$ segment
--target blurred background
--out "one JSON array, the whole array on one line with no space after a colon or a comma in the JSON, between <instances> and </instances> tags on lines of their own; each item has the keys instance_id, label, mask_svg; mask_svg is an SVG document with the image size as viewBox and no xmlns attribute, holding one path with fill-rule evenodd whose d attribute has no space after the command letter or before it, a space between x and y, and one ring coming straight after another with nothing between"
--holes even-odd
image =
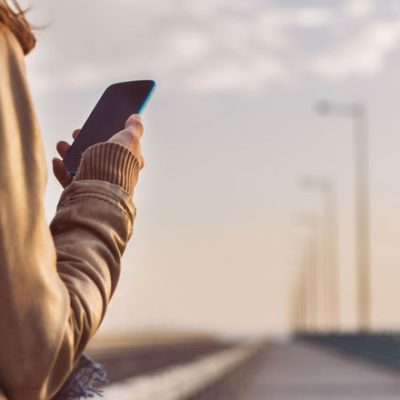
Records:
<instances>
[{"instance_id":1,"label":"blurred background","mask_svg":"<svg viewBox=\"0 0 400 400\"><path fill-rule=\"evenodd\" d=\"M329 332L356 333L397 331L400 327L399 304L400 220L400 189L399 170L400 128L398 108L400 97L400 3L396 0L303 1L217 0L190 1L176 0L105 0L68 1L34 0L29 16L37 27L38 46L27 59L28 74L44 138L49 170L46 217L51 220L61 191L49 169L57 141L70 139L72 130L81 126L105 88L114 82L147 78L157 80L157 88L143 115L145 130L143 145L146 164L134 197L138 210L134 236L124 256L122 278L98 337L145 335L150 332L210 334L229 339L254 337L287 338L294 332Z\"/></svg>"}]
</instances>

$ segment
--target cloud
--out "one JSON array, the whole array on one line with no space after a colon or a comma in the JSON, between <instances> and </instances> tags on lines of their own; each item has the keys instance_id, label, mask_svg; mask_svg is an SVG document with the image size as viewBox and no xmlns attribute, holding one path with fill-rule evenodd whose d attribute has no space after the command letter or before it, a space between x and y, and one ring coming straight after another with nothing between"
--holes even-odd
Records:
<instances>
[{"instance_id":1,"label":"cloud","mask_svg":"<svg viewBox=\"0 0 400 400\"><path fill-rule=\"evenodd\" d=\"M333 14L331 10L327 9L314 7L315 8L309 8L299 9L293 16L293 20L294 24L300 27L307 28L312 28L330 25L333 21Z\"/></svg>"},{"instance_id":2,"label":"cloud","mask_svg":"<svg viewBox=\"0 0 400 400\"><path fill-rule=\"evenodd\" d=\"M224 91L230 91L234 88L236 90L247 94L256 93L263 89L267 82L278 81L285 81L288 77L288 72L286 67L280 60L272 58L267 59L261 58L258 60L247 60L245 65L237 64L230 62L218 62L216 66L211 65L208 70L203 67L186 79L185 85L188 89L195 92L210 93L214 93Z\"/></svg>"},{"instance_id":3,"label":"cloud","mask_svg":"<svg viewBox=\"0 0 400 400\"><path fill-rule=\"evenodd\" d=\"M287 26L294 23L291 12L278 8L260 9L255 2L215 0L187 5L177 0L171 0L167 5L158 0L149 5L143 0L133 6L128 2L118 0L123 10L111 13L107 2L98 0L95 7L96 16L88 15L88 8L80 7L81 15L72 17L73 5L50 8L56 17L48 32L49 36L41 35L47 49L42 54L42 58L32 63L30 70L33 72L36 90L49 91L63 88L90 87L101 84L105 81L132 79L141 76L149 76L163 82L164 88L205 92L205 88L212 92L254 90L258 87L264 87L275 81L283 80L289 74L282 55L290 43ZM311 17L303 14L299 18L300 24ZM75 28L70 30L70 23L73 19ZM313 15L311 23L319 17ZM110 25L113 29L103 30ZM89 0L89 8L93 1Z\"/></svg>"},{"instance_id":4,"label":"cloud","mask_svg":"<svg viewBox=\"0 0 400 400\"><path fill-rule=\"evenodd\" d=\"M344 10L347 15L351 17L357 18L361 18L366 17L372 14L374 10L376 5L375 0L349 0L345 2Z\"/></svg>"},{"instance_id":5,"label":"cloud","mask_svg":"<svg viewBox=\"0 0 400 400\"><path fill-rule=\"evenodd\" d=\"M112 10L106 0L87 0L84 7L76 0L55 5L54 0L42 0L51 22L51 27L40 35L39 47L29 67L37 90L50 91L66 88L86 88L104 86L106 82L151 77L159 81L161 85L169 90L210 93L223 92L262 92L272 85L283 84L305 75L322 79L345 79L350 76L371 77L384 68L388 55L397 48L399 40L399 25L395 17L374 17L378 6L373 0L350 0L345 5L298 7L285 5L285 1L273 5L253 0L204 0L200 2L183 2L179 0L138 0L133 3L127 0L117 0Z\"/></svg>"},{"instance_id":6,"label":"cloud","mask_svg":"<svg viewBox=\"0 0 400 400\"><path fill-rule=\"evenodd\" d=\"M375 75L383 69L387 57L398 47L400 39L400 21L392 21L390 22L373 22L369 24L353 34L345 40L342 40L330 49L314 58L310 64L310 69L321 77L331 79L345 79L352 76L366 77Z\"/></svg>"}]
</instances>

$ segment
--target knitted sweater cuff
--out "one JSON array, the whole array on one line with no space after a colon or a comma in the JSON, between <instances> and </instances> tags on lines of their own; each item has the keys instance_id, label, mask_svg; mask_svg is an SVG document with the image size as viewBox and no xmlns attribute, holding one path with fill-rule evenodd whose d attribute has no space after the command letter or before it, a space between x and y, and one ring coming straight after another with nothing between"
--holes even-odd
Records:
<instances>
[{"instance_id":1,"label":"knitted sweater cuff","mask_svg":"<svg viewBox=\"0 0 400 400\"><path fill-rule=\"evenodd\" d=\"M139 168L138 161L130 150L120 144L114 143L100 143L90 147L83 153L81 162L78 170L75 176L74 180L100 180L109 182L118 185L124 189L128 194L132 194L138 178Z\"/></svg>"}]
</instances>

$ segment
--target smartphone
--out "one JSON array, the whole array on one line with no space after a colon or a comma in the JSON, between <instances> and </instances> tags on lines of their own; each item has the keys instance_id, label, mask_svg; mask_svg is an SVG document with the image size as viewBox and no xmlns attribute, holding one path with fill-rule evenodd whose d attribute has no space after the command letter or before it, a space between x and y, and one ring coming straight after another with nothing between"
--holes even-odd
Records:
<instances>
[{"instance_id":1,"label":"smartphone","mask_svg":"<svg viewBox=\"0 0 400 400\"><path fill-rule=\"evenodd\" d=\"M132 114L138 114L142 111L155 87L155 82L151 80L141 80L139 81L133 81L116 83L108 87L104 92L86 121L83 126L76 140L74 141L64 159L64 164L71 175L75 175L80 163L83 152L90 146L101 142L105 142L116 133L122 130L127 119Z\"/></svg>"}]
</instances>

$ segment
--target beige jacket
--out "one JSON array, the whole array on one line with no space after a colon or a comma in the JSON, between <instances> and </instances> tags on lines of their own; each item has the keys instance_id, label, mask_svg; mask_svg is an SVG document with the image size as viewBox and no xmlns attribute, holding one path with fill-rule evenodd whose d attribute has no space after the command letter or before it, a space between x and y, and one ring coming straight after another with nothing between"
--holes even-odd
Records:
<instances>
[{"instance_id":1,"label":"beige jacket","mask_svg":"<svg viewBox=\"0 0 400 400\"><path fill-rule=\"evenodd\" d=\"M119 277L121 256L131 235L135 210L131 202L131 196L138 172L138 165L132 153L121 145L104 143L92 147L85 154L75 180L62 194L55 217L49 229L44 218L44 193L46 181L46 171L41 139L25 77L24 56L17 40L4 26L0 26L0 399L17 400L50 399L62 385L80 355L100 324Z\"/></svg>"}]
</instances>

